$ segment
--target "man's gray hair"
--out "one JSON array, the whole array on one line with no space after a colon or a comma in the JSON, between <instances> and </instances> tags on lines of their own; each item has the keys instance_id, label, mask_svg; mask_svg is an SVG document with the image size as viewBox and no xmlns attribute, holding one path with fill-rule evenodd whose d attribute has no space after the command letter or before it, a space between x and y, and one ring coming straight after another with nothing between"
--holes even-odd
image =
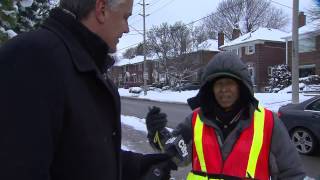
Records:
<instances>
[{"instance_id":1,"label":"man's gray hair","mask_svg":"<svg viewBox=\"0 0 320 180\"><path fill-rule=\"evenodd\" d=\"M69 11L75 14L77 17L80 20L84 18L94 9L96 4L96 0L60 0L60 7ZM106 0L107 3L109 7L113 8L115 7L124 1L126 0Z\"/></svg>"}]
</instances>

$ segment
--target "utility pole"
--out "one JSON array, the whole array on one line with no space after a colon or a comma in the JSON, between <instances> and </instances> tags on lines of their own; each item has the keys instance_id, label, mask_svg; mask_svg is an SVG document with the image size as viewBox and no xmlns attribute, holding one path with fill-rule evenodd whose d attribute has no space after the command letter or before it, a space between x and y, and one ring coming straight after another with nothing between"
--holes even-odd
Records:
<instances>
[{"instance_id":1,"label":"utility pole","mask_svg":"<svg viewBox=\"0 0 320 180\"><path fill-rule=\"evenodd\" d=\"M293 13L292 24L292 103L294 104L298 104L299 102L299 43L298 24L299 4L299 0L293 0L293 10L292 15Z\"/></svg>"},{"instance_id":2,"label":"utility pole","mask_svg":"<svg viewBox=\"0 0 320 180\"><path fill-rule=\"evenodd\" d=\"M145 4L145 0L143 0L143 4L139 3L139 4L143 6L143 14L139 14L143 17L143 46L144 62L143 74L144 84L144 94L146 97L147 93L147 81L149 77L148 76L147 68L146 55L146 30L145 19L147 15L146 16L145 10L145 6L150 4Z\"/></svg>"}]
</instances>

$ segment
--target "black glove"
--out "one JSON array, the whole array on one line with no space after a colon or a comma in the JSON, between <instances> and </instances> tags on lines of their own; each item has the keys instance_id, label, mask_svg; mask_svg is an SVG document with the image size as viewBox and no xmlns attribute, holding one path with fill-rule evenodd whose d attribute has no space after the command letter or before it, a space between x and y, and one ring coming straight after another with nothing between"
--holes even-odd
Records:
<instances>
[{"instance_id":1,"label":"black glove","mask_svg":"<svg viewBox=\"0 0 320 180\"><path fill-rule=\"evenodd\" d=\"M149 112L147 113L146 120L146 124L148 132L148 133L152 135L156 133L156 131L159 131L166 127L167 121L167 116L165 113L159 112L162 110L158 107L154 106L151 108L149 108Z\"/></svg>"},{"instance_id":2,"label":"black glove","mask_svg":"<svg viewBox=\"0 0 320 180\"><path fill-rule=\"evenodd\" d=\"M171 176L170 174L171 170L177 170L177 168L176 164L171 161L170 157L166 154L147 154L149 155L144 155L144 156L141 163L141 173L142 175L141 180L169 180Z\"/></svg>"},{"instance_id":3,"label":"black glove","mask_svg":"<svg viewBox=\"0 0 320 180\"><path fill-rule=\"evenodd\" d=\"M154 107L150 108L149 107L149 111L146 117L146 124L148 132L148 134L147 136L150 143L153 148L160 151L164 151L163 143L162 141L167 139L171 136L170 135L169 131L165 128L167 121L167 115L164 113L159 112L161 111L159 107L152 106Z\"/></svg>"}]
</instances>

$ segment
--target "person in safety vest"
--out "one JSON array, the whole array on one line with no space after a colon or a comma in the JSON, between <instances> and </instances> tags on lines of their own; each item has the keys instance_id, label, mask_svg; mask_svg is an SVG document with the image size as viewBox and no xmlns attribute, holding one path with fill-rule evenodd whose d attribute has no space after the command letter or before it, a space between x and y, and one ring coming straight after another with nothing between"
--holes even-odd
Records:
<instances>
[{"instance_id":1,"label":"person in safety vest","mask_svg":"<svg viewBox=\"0 0 320 180\"><path fill-rule=\"evenodd\" d=\"M291 143L287 131L281 121L277 119L274 113L260 105L258 101L254 96L251 78L246 65L242 62L238 56L230 52L223 52L216 55L207 65L202 76L200 89L197 96L188 100L189 105L193 108L193 112L170 133L165 127L167 122L166 114L162 112L159 107L151 107L146 117L146 123L148 131L148 138L153 148L170 154L177 165L182 166L192 163L192 170L187 176L187 180L230 179L255 179L262 180L277 179L300 180L306 177L300 158L294 147Z\"/></svg>"}]
</instances>

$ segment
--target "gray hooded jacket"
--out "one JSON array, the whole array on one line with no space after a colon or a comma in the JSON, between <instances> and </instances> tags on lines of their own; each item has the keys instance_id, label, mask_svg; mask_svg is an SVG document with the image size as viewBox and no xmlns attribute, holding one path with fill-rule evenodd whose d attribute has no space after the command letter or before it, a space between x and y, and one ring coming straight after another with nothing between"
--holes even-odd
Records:
<instances>
[{"instance_id":1,"label":"gray hooded jacket","mask_svg":"<svg viewBox=\"0 0 320 180\"><path fill-rule=\"evenodd\" d=\"M226 159L232 150L233 146L236 142L242 132L250 125L253 114L258 105L258 101L254 97L252 84L247 67L240 59L239 57L231 53L225 52L217 55L208 63L202 77L202 84L198 95L188 101L191 107L200 107L200 119L208 126L215 128L220 146L223 159ZM304 179L305 175L299 155L291 143L288 133L282 122L274 115L274 123L269 160L269 170L272 179L291 180L299 180ZM242 103L247 104L246 109L247 115L243 114L239 119L237 124L227 137L223 137L222 131L217 124L217 120L213 116L216 104L213 96L212 89L213 81L220 77L232 77L240 82L240 91ZM192 113L185 120L185 121L179 124L172 133L173 136L181 135L188 144L189 151L191 149L192 139ZM191 158L190 156L186 163L191 163Z\"/></svg>"}]
</instances>

